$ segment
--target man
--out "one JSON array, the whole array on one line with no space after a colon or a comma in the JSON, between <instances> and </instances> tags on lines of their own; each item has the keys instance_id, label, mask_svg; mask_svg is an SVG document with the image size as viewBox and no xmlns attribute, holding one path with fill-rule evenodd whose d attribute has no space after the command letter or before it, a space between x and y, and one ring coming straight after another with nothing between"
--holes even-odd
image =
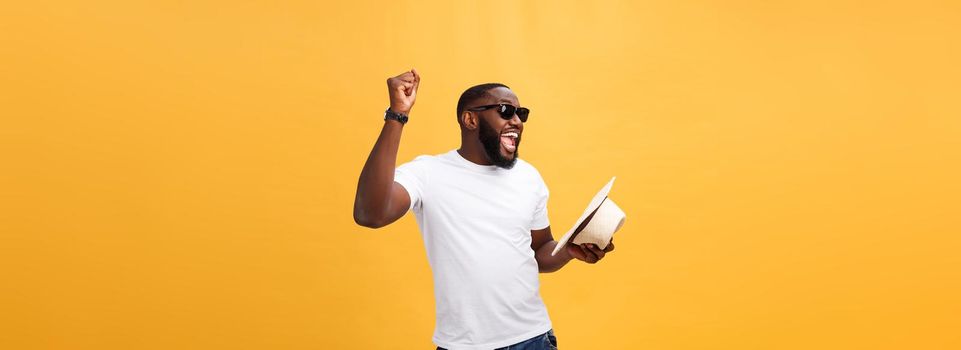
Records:
<instances>
[{"instance_id":1,"label":"man","mask_svg":"<svg viewBox=\"0 0 961 350\"><path fill-rule=\"evenodd\" d=\"M505 85L494 83L471 87L462 94L457 104L457 114L461 135L461 148L434 156L421 156L395 169L396 159L402 131L415 100L420 81L419 73L414 69L387 80L390 102L383 128L360 175L353 213L355 221L362 226L378 228L394 222L409 210L414 211L424 242L435 283L436 325L433 340L439 349L556 349L557 344L546 308L539 294L539 274L557 271L574 258L594 264L615 248L612 243L602 250L591 244L579 245L570 243L555 256L550 255L557 243L552 236L547 214L548 189L537 170L517 156L529 110L520 106L517 96Z\"/></svg>"}]
</instances>

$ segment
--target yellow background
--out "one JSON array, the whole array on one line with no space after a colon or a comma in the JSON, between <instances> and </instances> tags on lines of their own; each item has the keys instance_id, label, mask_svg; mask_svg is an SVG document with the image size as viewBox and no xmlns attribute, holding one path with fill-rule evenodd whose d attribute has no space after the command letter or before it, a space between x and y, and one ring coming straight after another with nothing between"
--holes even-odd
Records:
<instances>
[{"instance_id":1,"label":"yellow background","mask_svg":"<svg viewBox=\"0 0 961 350\"><path fill-rule=\"evenodd\" d=\"M431 276L420 236L411 215L380 231L357 227L350 216L357 177L380 128L387 103L386 78L416 66L423 78L411 121L404 131L399 162L456 148L460 142L454 114L456 98L469 85L493 81L508 83L532 111L520 155L539 168L552 192L549 208L556 239L571 225L593 194L612 174L619 177L611 197L627 211L628 222L615 238L617 250L597 266L574 262L557 273L541 275L542 289L562 349L961 349L961 107L961 5L955 1L720 1L608 2L540 1L429 2L115 1L22 1L0 6L0 349L429 349L434 318Z\"/></svg>"}]
</instances>

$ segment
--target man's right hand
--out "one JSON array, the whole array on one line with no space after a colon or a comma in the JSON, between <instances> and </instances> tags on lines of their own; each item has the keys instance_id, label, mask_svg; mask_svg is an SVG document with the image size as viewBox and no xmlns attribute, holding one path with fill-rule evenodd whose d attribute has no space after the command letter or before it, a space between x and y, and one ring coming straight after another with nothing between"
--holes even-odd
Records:
<instances>
[{"instance_id":1,"label":"man's right hand","mask_svg":"<svg viewBox=\"0 0 961 350\"><path fill-rule=\"evenodd\" d=\"M420 80L420 77L415 68L397 76L387 79L387 83L389 91L390 103L390 109L395 112L409 115L411 109L415 101L416 95Z\"/></svg>"}]
</instances>

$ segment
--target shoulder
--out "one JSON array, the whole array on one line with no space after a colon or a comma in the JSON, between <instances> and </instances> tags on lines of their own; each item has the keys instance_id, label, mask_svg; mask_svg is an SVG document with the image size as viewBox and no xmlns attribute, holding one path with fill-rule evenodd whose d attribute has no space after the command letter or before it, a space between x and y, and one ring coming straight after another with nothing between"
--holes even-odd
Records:
<instances>
[{"instance_id":1,"label":"shoulder","mask_svg":"<svg viewBox=\"0 0 961 350\"><path fill-rule=\"evenodd\" d=\"M410 162L424 163L425 164L433 162L437 160L438 156L434 155L421 155L417 156L412 160Z\"/></svg>"},{"instance_id":2,"label":"shoulder","mask_svg":"<svg viewBox=\"0 0 961 350\"><path fill-rule=\"evenodd\" d=\"M401 164L397 168L398 171L409 171L424 175L431 172L436 171L450 163L445 154L440 154L436 155L420 155L409 161Z\"/></svg>"},{"instance_id":3,"label":"shoulder","mask_svg":"<svg viewBox=\"0 0 961 350\"><path fill-rule=\"evenodd\" d=\"M411 165L415 165L422 166L429 165L437 163L442 155L420 155L407 162L402 164L401 166Z\"/></svg>"}]
</instances>

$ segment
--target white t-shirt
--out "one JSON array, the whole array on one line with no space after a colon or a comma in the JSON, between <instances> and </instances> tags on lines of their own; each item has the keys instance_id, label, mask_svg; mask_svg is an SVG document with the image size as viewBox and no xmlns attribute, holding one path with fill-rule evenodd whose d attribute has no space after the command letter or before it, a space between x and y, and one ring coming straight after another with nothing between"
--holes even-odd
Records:
<instances>
[{"instance_id":1,"label":"white t-shirt","mask_svg":"<svg viewBox=\"0 0 961 350\"><path fill-rule=\"evenodd\" d=\"M531 245L531 231L549 226L547 211L548 189L538 171L520 158L511 170L469 162L455 150L437 156L421 156L395 169L395 180L407 190L425 244L427 256L433 273L436 311L436 324L433 340L436 345L449 349L492 349L514 344L546 332L553 327L539 292L539 271Z\"/></svg>"}]
</instances>

